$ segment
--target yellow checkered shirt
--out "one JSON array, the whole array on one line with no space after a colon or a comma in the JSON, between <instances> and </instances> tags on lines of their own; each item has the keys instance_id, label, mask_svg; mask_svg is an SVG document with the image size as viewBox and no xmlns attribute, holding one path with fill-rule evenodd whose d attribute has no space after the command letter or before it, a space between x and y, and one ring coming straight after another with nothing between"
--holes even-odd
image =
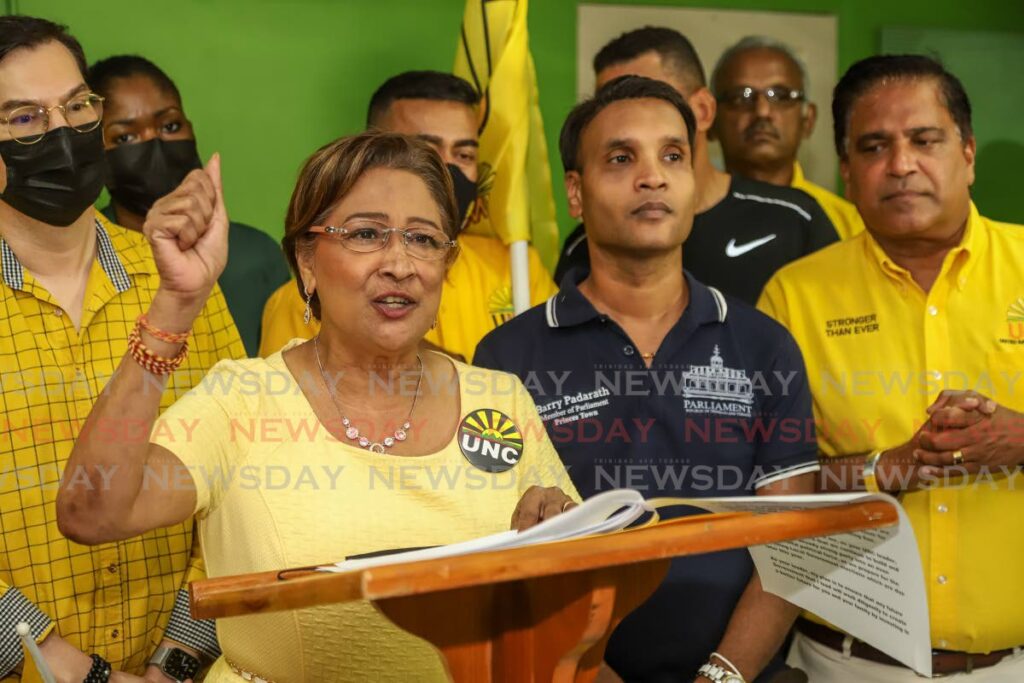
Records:
<instances>
[{"instance_id":1,"label":"yellow checkered shirt","mask_svg":"<svg viewBox=\"0 0 1024 683\"><path fill-rule=\"evenodd\" d=\"M86 548L69 541L58 530L54 511L58 482L78 434L97 397L126 353L127 338L139 314L147 310L160 282L151 251L141 235L113 225L97 214L96 256L87 282L79 330L47 291L22 266L6 242L0 240L3 280L0 284L0 606L0 680L23 657L13 632L17 621L29 621L38 639L52 628L78 648L104 656L116 668L139 673L167 627L179 590L203 567L193 551L192 521L122 542ZM162 411L199 381L218 360L246 356L239 335L218 287L195 323L186 362L172 377L160 403ZM141 430L141 425L108 425L123 438ZM134 435L148 440L148 432Z\"/></svg>"}]
</instances>

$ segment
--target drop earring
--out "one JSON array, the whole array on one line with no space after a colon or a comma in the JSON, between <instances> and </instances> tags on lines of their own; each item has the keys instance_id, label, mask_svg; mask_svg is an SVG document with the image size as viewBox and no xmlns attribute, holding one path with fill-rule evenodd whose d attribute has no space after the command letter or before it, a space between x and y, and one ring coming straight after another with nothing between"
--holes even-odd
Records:
<instances>
[{"instance_id":1,"label":"drop earring","mask_svg":"<svg viewBox=\"0 0 1024 683\"><path fill-rule=\"evenodd\" d=\"M311 300L313 293L307 290L306 295L305 307L303 317L304 324L308 326L310 323L312 315L311 304Z\"/></svg>"}]
</instances>

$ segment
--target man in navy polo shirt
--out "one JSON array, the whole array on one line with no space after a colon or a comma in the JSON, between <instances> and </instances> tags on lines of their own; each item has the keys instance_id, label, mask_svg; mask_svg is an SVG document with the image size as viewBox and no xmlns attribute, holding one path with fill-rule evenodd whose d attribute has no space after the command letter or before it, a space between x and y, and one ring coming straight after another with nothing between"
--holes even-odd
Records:
<instances>
[{"instance_id":1,"label":"man in navy polo shirt","mask_svg":"<svg viewBox=\"0 0 1024 683\"><path fill-rule=\"evenodd\" d=\"M730 496L813 492L817 461L810 400L802 358L794 341L782 327L750 307L700 283L679 269L682 245L692 226L695 202L692 144L695 124L692 112L678 93L664 82L624 75L572 110L562 129L560 146L571 213L588 225L590 270L571 269L555 296L489 334L476 349L476 364L517 373L532 393L550 435L582 496L613 488L635 488L649 496ZM776 654L798 610L762 590L745 549L676 560L657 593L623 622L609 641L605 661L628 681L721 681L731 661L749 682L782 666ZM698 669L709 662L717 666L698 678Z\"/></svg>"}]
</instances>

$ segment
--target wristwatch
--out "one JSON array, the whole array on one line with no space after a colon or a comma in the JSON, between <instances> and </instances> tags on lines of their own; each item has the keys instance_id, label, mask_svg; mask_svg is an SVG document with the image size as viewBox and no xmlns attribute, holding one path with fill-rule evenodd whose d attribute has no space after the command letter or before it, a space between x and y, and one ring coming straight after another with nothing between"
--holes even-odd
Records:
<instances>
[{"instance_id":1,"label":"wristwatch","mask_svg":"<svg viewBox=\"0 0 1024 683\"><path fill-rule=\"evenodd\" d=\"M201 663L197 658L178 648L159 646L149 660L148 664L159 668L162 673L179 683L189 679L194 679L201 669Z\"/></svg>"},{"instance_id":2,"label":"wristwatch","mask_svg":"<svg viewBox=\"0 0 1024 683\"><path fill-rule=\"evenodd\" d=\"M698 674L716 683L746 683L742 676L710 662L709 662L700 667Z\"/></svg>"}]
</instances>

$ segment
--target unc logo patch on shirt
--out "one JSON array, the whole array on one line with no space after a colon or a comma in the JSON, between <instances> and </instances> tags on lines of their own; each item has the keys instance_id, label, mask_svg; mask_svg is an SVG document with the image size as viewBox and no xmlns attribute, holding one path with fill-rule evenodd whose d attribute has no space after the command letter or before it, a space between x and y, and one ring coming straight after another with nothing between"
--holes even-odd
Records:
<instances>
[{"instance_id":1,"label":"unc logo patch on shirt","mask_svg":"<svg viewBox=\"0 0 1024 683\"><path fill-rule=\"evenodd\" d=\"M465 416L459 427L458 441L461 452L475 467L491 473L499 473L509 470L519 462L524 450L523 436L519 429L509 417L498 411L490 409L478 409Z\"/></svg>"},{"instance_id":2,"label":"unc logo patch on shirt","mask_svg":"<svg viewBox=\"0 0 1024 683\"><path fill-rule=\"evenodd\" d=\"M1007 336L998 340L1004 344L1024 344L1024 297L1020 297L1015 301L1011 303L1007 311L1006 320L1006 324Z\"/></svg>"}]
</instances>

